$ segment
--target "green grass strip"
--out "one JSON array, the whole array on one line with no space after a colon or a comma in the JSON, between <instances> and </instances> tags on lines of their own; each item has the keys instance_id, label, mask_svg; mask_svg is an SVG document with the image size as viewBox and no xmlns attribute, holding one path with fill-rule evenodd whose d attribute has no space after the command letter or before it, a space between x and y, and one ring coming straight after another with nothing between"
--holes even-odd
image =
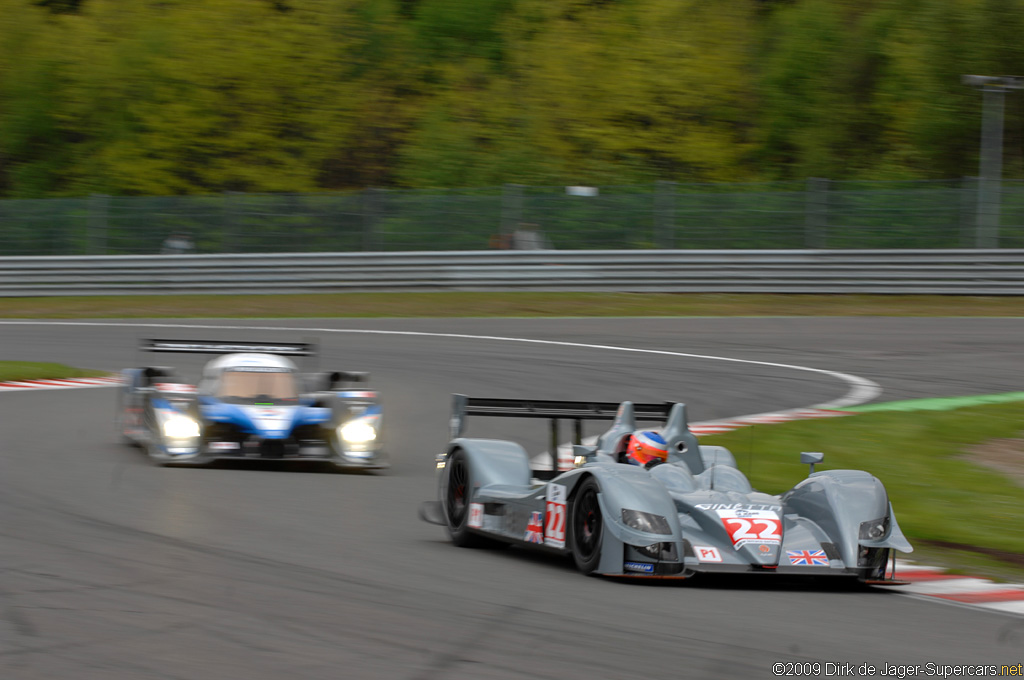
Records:
<instances>
[{"instance_id":1,"label":"green grass strip","mask_svg":"<svg viewBox=\"0 0 1024 680\"><path fill-rule=\"evenodd\" d=\"M976 405L1006 403L1020 401L1024 401L1024 392L1012 392L999 394L941 398L928 398L880 403L847 408L842 410L857 413L870 413L892 411L902 411L906 412L921 411L947 411Z\"/></svg>"},{"instance_id":2,"label":"green grass strip","mask_svg":"<svg viewBox=\"0 0 1024 680\"><path fill-rule=\"evenodd\" d=\"M730 449L756 489L775 494L783 493L807 475L808 467L798 463L800 451L823 451L826 459L817 469L864 469L885 483L898 520L912 542L973 546L980 552L998 551L1024 557L1024 533L1019 530L1020 517L1024 517L1024 466L994 467L992 461L967 451L993 440L1021 437L1024 430L1024 402L1018 400L943 410L885 411L863 413L855 417L800 421L768 425L757 425L718 435L702 437L702 443L723 445ZM1017 442L1020 457L1024 459L1024 442ZM1018 567L1017 579L1024 575Z\"/></svg>"},{"instance_id":3,"label":"green grass strip","mask_svg":"<svg viewBox=\"0 0 1024 680\"><path fill-rule=\"evenodd\" d=\"M57 363L9 361L0 361L0 382L47 379L54 379L88 377L97 377L109 375L107 372L75 368Z\"/></svg>"},{"instance_id":4,"label":"green grass strip","mask_svg":"<svg viewBox=\"0 0 1024 680\"><path fill-rule=\"evenodd\" d=\"M0 298L0 318L315 318L573 317L863 316L938 317L1024 317L1024 305L1017 296L722 294L524 292L454 292L350 293L259 295L180 295Z\"/></svg>"}]
</instances>

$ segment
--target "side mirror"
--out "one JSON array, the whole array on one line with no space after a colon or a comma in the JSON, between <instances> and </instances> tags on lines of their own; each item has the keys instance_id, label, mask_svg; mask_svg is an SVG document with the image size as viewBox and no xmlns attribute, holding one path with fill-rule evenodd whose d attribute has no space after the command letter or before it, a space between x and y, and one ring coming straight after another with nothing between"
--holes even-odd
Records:
<instances>
[{"instance_id":1,"label":"side mirror","mask_svg":"<svg viewBox=\"0 0 1024 680\"><path fill-rule=\"evenodd\" d=\"M803 464L810 464L809 474L813 474L815 464L821 463L824 458L824 454L821 452L802 452L800 455L800 462Z\"/></svg>"},{"instance_id":2,"label":"side mirror","mask_svg":"<svg viewBox=\"0 0 1024 680\"><path fill-rule=\"evenodd\" d=\"M344 371L331 373L332 387L336 387L342 383L365 383L369 382L370 372Z\"/></svg>"},{"instance_id":3,"label":"side mirror","mask_svg":"<svg viewBox=\"0 0 1024 680\"><path fill-rule=\"evenodd\" d=\"M595 456L599 446L589 446L574 444L573 446L574 466L579 467L583 465Z\"/></svg>"}]
</instances>

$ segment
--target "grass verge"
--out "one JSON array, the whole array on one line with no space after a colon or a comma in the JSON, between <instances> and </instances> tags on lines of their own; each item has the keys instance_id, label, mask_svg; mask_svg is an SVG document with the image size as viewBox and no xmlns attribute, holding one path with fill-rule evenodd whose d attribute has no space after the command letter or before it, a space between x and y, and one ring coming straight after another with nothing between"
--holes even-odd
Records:
<instances>
[{"instance_id":1,"label":"grass verge","mask_svg":"<svg viewBox=\"0 0 1024 680\"><path fill-rule=\"evenodd\" d=\"M0 318L292 318L337 317L369 318L392 317L572 317L757 316L887 316L1024 317L1024 305L1019 297L842 295L684 294L628 293L453 292L430 292L426 293L354 293L291 295L193 295L25 298L0 298Z\"/></svg>"},{"instance_id":2,"label":"grass verge","mask_svg":"<svg viewBox=\"0 0 1024 680\"><path fill-rule=\"evenodd\" d=\"M84 369L79 369L56 363L8 361L0 361L0 382L41 379L52 379L107 376L107 372Z\"/></svg>"},{"instance_id":3,"label":"grass verge","mask_svg":"<svg viewBox=\"0 0 1024 680\"><path fill-rule=\"evenodd\" d=\"M967 457L966 450L992 440L1019 437L1024 429L1024 402L971 406L949 411L888 412L868 413L854 416L747 427L725 434L702 437L702 443L724 445L732 451L755 487L769 493L782 493L806 476L807 467L798 463L800 451L824 451L826 460L818 469L864 469L884 482L903 531L928 560L1012 580L1024 580L1024 534L1017 529L1024 512L1024 494L1019 483Z\"/></svg>"}]
</instances>

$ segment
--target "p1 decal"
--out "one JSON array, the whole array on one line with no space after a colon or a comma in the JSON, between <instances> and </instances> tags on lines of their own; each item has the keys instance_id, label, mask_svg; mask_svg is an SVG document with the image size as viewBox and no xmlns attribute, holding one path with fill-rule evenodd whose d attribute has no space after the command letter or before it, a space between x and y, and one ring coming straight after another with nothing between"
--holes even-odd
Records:
<instances>
[{"instance_id":1,"label":"p1 decal","mask_svg":"<svg viewBox=\"0 0 1024 680\"><path fill-rule=\"evenodd\" d=\"M824 550L818 550L812 551L805 550L801 551L786 551L787 556L791 565L804 566L829 566L829 561Z\"/></svg>"},{"instance_id":2,"label":"p1 decal","mask_svg":"<svg viewBox=\"0 0 1024 680\"><path fill-rule=\"evenodd\" d=\"M544 544L550 546L564 549L567 521L566 486L552 483L548 484L545 511Z\"/></svg>"},{"instance_id":3,"label":"p1 decal","mask_svg":"<svg viewBox=\"0 0 1024 680\"><path fill-rule=\"evenodd\" d=\"M722 520L724 526L736 548L740 548L747 544L781 545L782 536L782 524L777 513L769 510L720 510L716 511Z\"/></svg>"},{"instance_id":4,"label":"p1 decal","mask_svg":"<svg viewBox=\"0 0 1024 680\"><path fill-rule=\"evenodd\" d=\"M721 562L723 561L722 557L717 548L705 546L693 546L693 549L697 558L701 562Z\"/></svg>"},{"instance_id":5,"label":"p1 decal","mask_svg":"<svg viewBox=\"0 0 1024 680\"><path fill-rule=\"evenodd\" d=\"M377 397L377 393L374 391L348 390L350 391L342 391L338 392L338 396L344 398L367 398L371 399Z\"/></svg>"},{"instance_id":6,"label":"p1 decal","mask_svg":"<svg viewBox=\"0 0 1024 680\"><path fill-rule=\"evenodd\" d=\"M542 513L539 511L532 511L531 516L526 528L524 539L526 542L539 544L543 543L544 537L543 530Z\"/></svg>"},{"instance_id":7,"label":"p1 decal","mask_svg":"<svg viewBox=\"0 0 1024 680\"><path fill-rule=\"evenodd\" d=\"M192 394L196 392L196 387L190 384L178 383L156 383L154 386L159 392L183 394Z\"/></svg>"},{"instance_id":8,"label":"p1 decal","mask_svg":"<svg viewBox=\"0 0 1024 680\"><path fill-rule=\"evenodd\" d=\"M484 506L480 503L471 503L469 509L468 526L472 528L482 528L483 524Z\"/></svg>"}]
</instances>

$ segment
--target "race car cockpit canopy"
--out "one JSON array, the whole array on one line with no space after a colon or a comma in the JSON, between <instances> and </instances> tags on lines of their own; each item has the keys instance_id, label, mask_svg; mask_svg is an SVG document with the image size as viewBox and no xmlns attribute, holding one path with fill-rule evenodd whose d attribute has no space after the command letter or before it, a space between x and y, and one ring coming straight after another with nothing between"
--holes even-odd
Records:
<instances>
[{"instance_id":1,"label":"race car cockpit canopy","mask_svg":"<svg viewBox=\"0 0 1024 680\"><path fill-rule=\"evenodd\" d=\"M293 372L281 370L275 371L262 370L258 371L243 368L241 369L227 369L222 374L215 394L227 403L255 404L295 402L298 398Z\"/></svg>"},{"instance_id":2,"label":"race car cockpit canopy","mask_svg":"<svg viewBox=\"0 0 1024 680\"><path fill-rule=\"evenodd\" d=\"M200 393L215 396L228 403L245 404L277 404L297 401L299 396L296 378L296 367L290 360L279 356L259 354L231 354L210 361L204 369Z\"/></svg>"}]
</instances>

